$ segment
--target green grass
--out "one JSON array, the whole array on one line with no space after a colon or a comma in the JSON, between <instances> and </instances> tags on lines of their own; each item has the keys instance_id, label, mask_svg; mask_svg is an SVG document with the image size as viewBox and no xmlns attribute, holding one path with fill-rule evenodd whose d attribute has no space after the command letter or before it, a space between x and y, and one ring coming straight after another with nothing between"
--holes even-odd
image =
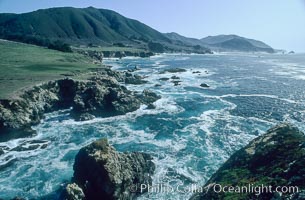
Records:
<instances>
[{"instance_id":1,"label":"green grass","mask_svg":"<svg viewBox=\"0 0 305 200\"><path fill-rule=\"evenodd\" d=\"M65 77L67 75L72 76L76 79L84 79L90 71L90 68L96 68L98 65L94 65L92 60L82 55L75 53L65 53L40 47L31 45L2 40L0 40L0 99L14 98L19 92L32 86L40 83Z\"/></svg>"}]
</instances>

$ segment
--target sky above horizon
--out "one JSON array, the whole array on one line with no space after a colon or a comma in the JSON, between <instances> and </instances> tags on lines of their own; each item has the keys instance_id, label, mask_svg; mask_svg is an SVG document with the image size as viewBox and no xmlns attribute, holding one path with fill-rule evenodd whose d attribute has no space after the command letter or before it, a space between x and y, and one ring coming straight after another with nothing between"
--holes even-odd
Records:
<instances>
[{"instance_id":1,"label":"sky above horizon","mask_svg":"<svg viewBox=\"0 0 305 200\"><path fill-rule=\"evenodd\" d=\"M136 0L86 0L54 0L50 1L40 0L0 0L0 13L23 13L45 8L69 6L80 8L92 6L98 8L111 9L127 17L138 20L161 32L176 32L187 37L202 38L210 35L229 34L234 34L262 41L277 49L293 50L297 52L305 52L305 0L257 0L253 1L237 0L177 0L173 1L159 0L150 1Z\"/></svg>"}]
</instances>

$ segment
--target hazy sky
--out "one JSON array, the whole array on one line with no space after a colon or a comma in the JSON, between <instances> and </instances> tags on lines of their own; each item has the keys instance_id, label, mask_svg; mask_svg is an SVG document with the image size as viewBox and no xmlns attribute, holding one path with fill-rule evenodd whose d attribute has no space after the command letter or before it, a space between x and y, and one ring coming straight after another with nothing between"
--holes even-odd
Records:
<instances>
[{"instance_id":1,"label":"hazy sky","mask_svg":"<svg viewBox=\"0 0 305 200\"><path fill-rule=\"evenodd\" d=\"M161 32L175 32L190 37L201 38L209 35L228 34L234 34L255 39L261 40L275 48L279 49L294 50L298 52L305 52L305 0L205 0L114 0L19 0L0 0L0 13L9 12L18 13L27 12L43 8L68 6L77 7L86 7L91 6L99 8L106 8L116 11L125 16L131 18L136 19L156 29Z\"/></svg>"}]
</instances>

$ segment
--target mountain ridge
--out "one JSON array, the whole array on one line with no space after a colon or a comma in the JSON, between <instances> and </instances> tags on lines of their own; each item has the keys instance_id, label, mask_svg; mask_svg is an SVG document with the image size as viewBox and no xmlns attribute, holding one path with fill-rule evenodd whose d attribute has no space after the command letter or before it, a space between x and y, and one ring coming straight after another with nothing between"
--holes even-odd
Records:
<instances>
[{"instance_id":1,"label":"mountain ridge","mask_svg":"<svg viewBox=\"0 0 305 200\"><path fill-rule=\"evenodd\" d=\"M210 36L200 39L201 41L209 47L213 49L222 50L231 50L236 51L240 50L245 51L245 50L252 51L262 51L270 53L274 53L274 49L270 46L261 41L244 37L243 37L233 34L226 35L222 34L223 35Z\"/></svg>"},{"instance_id":2,"label":"mountain ridge","mask_svg":"<svg viewBox=\"0 0 305 200\"><path fill-rule=\"evenodd\" d=\"M62 7L56 8L41 9L31 12L18 14L10 13L0 13L0 38L5 39L37 44L41 46L47 46L47 44L58 40L71 45L89 45L113 46L117 45L124 46L130 46L138 48L147 49L153 47L152 51L159 53L166 52L207 53L211 53L210 49L218 51L228 50L257 51L263 51L272 52L272 48L264 43L259 41L236 36L241 41L230 44L209 44L203 39L190 38L174 33L162 33L137 20L126 17L114 11L106 9L99 9L92 7L82 8Z\"/></svg>"},{"instance_id":3,"label":"mountain ridge","mask_svg":"<svg viewBox=\"0 0 305 200\"><path fill-rule=\"evenodd\" d=\"M252 52L250 51L257 52L263 52L274 53L274 49L268 45L261 41L247 38L232 34L228 35L224 35L208 36L201 39L191 38L186 37L174 32L170 32L172 33L165 33L164 35L175 41L179 41L188 45L198 45L207 47L215 51L241 51Z\"/></svg>"}]
</instances>

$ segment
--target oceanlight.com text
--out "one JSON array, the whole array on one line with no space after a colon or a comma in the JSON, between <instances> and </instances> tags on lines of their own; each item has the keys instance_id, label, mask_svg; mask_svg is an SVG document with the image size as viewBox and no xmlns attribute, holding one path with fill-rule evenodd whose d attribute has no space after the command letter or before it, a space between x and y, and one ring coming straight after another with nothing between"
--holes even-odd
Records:
<instances>
[{"instance_id":1,"label":"oceanlight.com text","mask_svg":"<svg viewBox=\"0 0 305 200\"><path fill-rule=\"evenodd\" d=\"M214 183L203 187L196 184L187 185L187 186L183 184L174 186L167 184L162 183L158 184L146 184L134 185L130 186L130 191L133 192L146 193L144 192L153 193L185 193L183 194L190 193L206 193L210 192L217 193L250 193L254 194L258 196L264 193L274 193L287 194L291 194L299 192L299 188L296 186L267 186L263 184L259 185L250 184L241 186L235 186L223 185Z\"/></svg>"}]
</instances>

